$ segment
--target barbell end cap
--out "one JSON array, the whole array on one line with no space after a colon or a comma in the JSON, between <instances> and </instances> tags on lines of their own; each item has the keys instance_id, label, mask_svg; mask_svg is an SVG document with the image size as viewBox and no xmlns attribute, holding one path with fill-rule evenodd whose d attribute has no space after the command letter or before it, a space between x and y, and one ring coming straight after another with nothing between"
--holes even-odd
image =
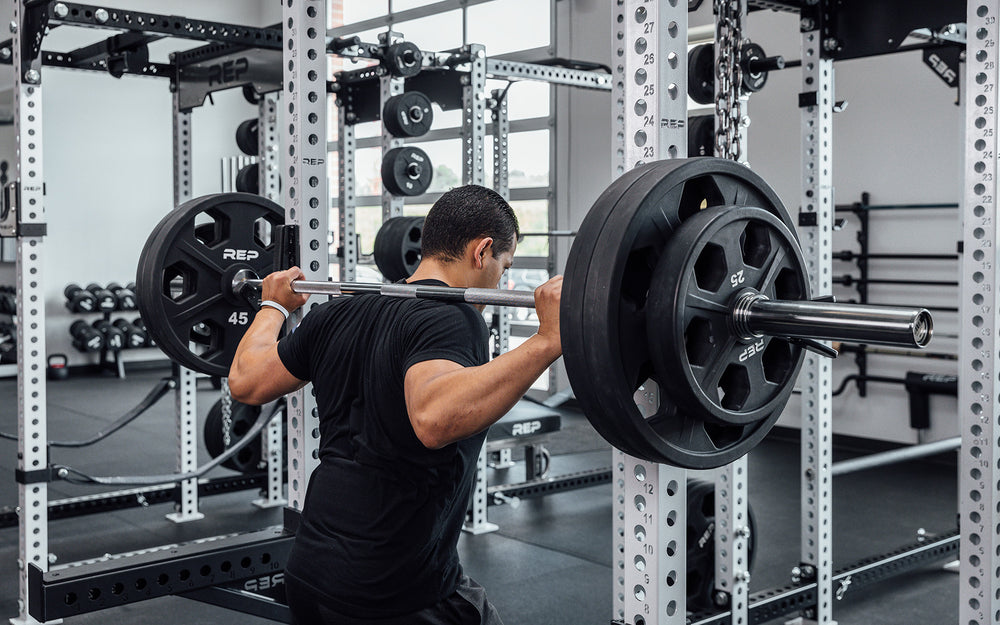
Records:
<instances>
[{"instance_id":1,"label":"barbell end cap","mask_svg":"<svg viewBox=\"0 0 1000 625\"><path fill-rule=\"evenodd\" d=\"M919 348L925 348L930 342L933 335L933 319L929 311L925 309L919 309L915 316L912 328L913 330L913 337L915 346Z\"/></svg>"}]
</instances>

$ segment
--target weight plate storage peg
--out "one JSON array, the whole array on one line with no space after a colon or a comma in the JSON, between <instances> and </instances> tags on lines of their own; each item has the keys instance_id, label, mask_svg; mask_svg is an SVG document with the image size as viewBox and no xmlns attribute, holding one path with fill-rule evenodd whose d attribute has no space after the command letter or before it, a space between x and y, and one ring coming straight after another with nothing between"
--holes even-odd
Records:
<instances>
[{"instance_id":1,"label":"weight plate storage peg","mask_svg":"<svg viewBox=\"0 0 1000 625\"><path fill-rule=\"evenodd\" d=\"M406 146L392 149L386 152L381 165L381 175L384 187L390 193L397 196L416 196L425 193L430 185L433 173L431 161L426 153L419 148Z\"/></svg>"},{"instance_id":2,"label":"weight plate storage peg","mask_svg":"<svg viewBox=\"0 0 1000 625\"><path fill-rule=\"evenodd\" d=\"M433 121L433 112L431 100L421 92L415 90L389 97L383 109L382 117L383 125L395 137L419 137L425 135L431 128Z\"/></svg>"},{"instance_id":3,"label":"weight plate storage peg","mask_svg":"<svg viewBox=\"0 0 1000 625\"><path fill-rule=\"evenodd\" d=\"M258 122L258 118L251 118L240 123L236 130L235 137L237 145L244 154L251 156L257 156L259 148Z\"/></svg>"},{"instance_id":4,"label":"weight plate storage peg","mask_svg":"<svg viewBox=\"0 0 1000 625\"><path fill-rule=\"evenodd\" d=\"M225 193L205 196L188 201L164 217L153 230L140 255L136 282L139 310L151 338L171 359L188 368L219 377L227 376L235 350L255 312L252 304L232 291L233 276L242 268L264 277L273 269L273 228L283 222L284 211L279 205L260 196L240 193Z\"/></svg>"},{"instance_id":5,"label":"weight plate storage peg","mask_svg":"<svg viewBox=\"0 0 1000 625\"><path fill-rule=\"evenodd\" d=\"M638 167L618 178L598 199L581 224L567 260L561 307L561 327L564 361L571 384L585 414L597 431L617 448L644 460L697 469L714 468L728 463L745 454L764 437L772 425L771 414L759 422L731 426L719 425L707 409L680 403L666 386L669 382L656 367L654 351L665 346L652 342L648 328L655 269L683 223L705 209L720 206L753 206L771 215L791 230L793 224L776 194L762 179L746 167L726 159L696 158L667 160ZM672 352L685 343L665 347Z\"/></svg>"},{"instance_id":6,"label":"weight plate storage peg","mask_svg":"<svg viewBox=\"0 0 1000 625\"><path fill-rule=\"evenodd\" d=\"M388 282L397 282L410 277L416 269L421 259L421 237L424 217L410 217L403 216L390 218L380 228L376 236L374 246L374 258L379 271Z\"/></svg>"}]
</instances>

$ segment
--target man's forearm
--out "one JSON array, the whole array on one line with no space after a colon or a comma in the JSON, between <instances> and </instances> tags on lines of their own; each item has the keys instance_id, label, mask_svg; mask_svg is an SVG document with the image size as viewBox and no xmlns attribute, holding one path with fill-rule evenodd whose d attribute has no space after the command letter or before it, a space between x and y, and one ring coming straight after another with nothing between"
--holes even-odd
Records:
<instances>
[{"instance_id":1,"label":"man's forearm","mask_svg":"<svg viewBox=\"0 0 1000 625\"><path fill-rule=\"evenodd\" d=\"M469 437L490 426L508 412L538 378L559 356L558 344L535 334L521 345L480 366L456 369L440 375L428 381L421 395L428 399L411 414L411 418L420 421L421 430L429 433L425 442L429 447L440 447Z\"/></svg>"}]
</instances>

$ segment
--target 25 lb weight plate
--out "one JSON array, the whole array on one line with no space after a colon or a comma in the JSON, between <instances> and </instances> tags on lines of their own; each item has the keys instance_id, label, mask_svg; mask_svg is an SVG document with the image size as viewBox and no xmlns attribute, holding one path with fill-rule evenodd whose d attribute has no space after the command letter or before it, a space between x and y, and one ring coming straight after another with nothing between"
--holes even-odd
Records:
<instances>
[{"instance_id":1,"label":"25 lb weight plate","mask_svg":"<svg viewBox=\"0 0 1000 625\"><path fill-rule=\"evenodd\" d=\"M431 128L433 121L433 112L431 100L421 92L415 91L411 91L390 97L386 102L382 114L382 120L385 127L394 137L419 137L425 135Z\"/></svg>"},{"instance_id":2,"label":"25 lb weight plate","mask_svg":"<svg viewBox=\"0 0 1000 625\"><path fill-rule=\"evenodd\" d=\"M416 196L425 193L429 187L433 176L432 164L427 154L419 148L406 146L392 149L386 152L382 162L381 171L382 182L386 190L396 196Z\"/></svg>"},{"instance_id":3,"label":"25 lb weight plate","mask_svg":"<svg viewBox=\"0 0 1000 625\"><path fill-rule=\"evenodd\" d=\"M672 399L685 411L699 412L721 427L735 429L749 426L769 430L789 398L802 361L802 348L784 339L768 336L741 337L734 331L730 312L737 297L749 292L780 300L809 300L809 289L804 262L795 235L777 216L761 208L723 206L703 209L678 227L654 270L649 290L647 324L654 366Z\"/></svg>"},{"instance_id":4,"label":"25 lb weight plate","mask_svg":"<svg viewBox=\"0 0 1000 625\"><path fill-rule=\"evenodd\" d=\"M273 244L269 233L283 221L284 212L279 205L260 196L241 193L227 193L206 196L186 202L164 217L153 230L140 256L136 284L140 314L145 321L150 336L171 359L188 368L219 377L227 376L235 350L255 312L249 303L232 292L232 276L242 267L262 276L269 274L273 267Z\"/></svg>"}]
</instances>

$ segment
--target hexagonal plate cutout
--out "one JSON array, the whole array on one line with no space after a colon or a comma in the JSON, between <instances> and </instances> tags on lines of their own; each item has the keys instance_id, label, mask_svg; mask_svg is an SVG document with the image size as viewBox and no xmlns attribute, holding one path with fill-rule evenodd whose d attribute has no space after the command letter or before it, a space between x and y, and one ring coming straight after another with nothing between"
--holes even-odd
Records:
<instances>
[{"instance_id":1,"label":"hexagonal plate cutout","mask_svg":"<svg viewBox=\"0 0 1000 625\"><path fill-rule=\"evenodd\" d=\"M744 366L736 364L730 364L721 377L718 384L719 402L722 407L728 410L736 411L742 408L750 393L749 374Z\"/></svg>"},{"instance_id":2,"label":"hexagonal plate cutout","mask_svg":"<svg viewBox=\"0 0 1000 625\"><path fill-rule=\"evenodd\" d=\"M197 292L197 272L190 266L183 262L177 262L164 269L162 285L163 294L172 300L177 302Z\"/></svg>"},{"instance_id":3,"label":"hexagonal plate cutout","mask_svg":"<svg viewBox=\"0 0 1000 625\"><path fill-rule=\"evenodd\" d=\"M761 362L765 379L774 384L780 384L784 382L795 364L791 347L785 340L774 339L769 341L761 356Z\"/></svg>"},{"instance_id":4,"label":"hexagonal plate cutout","mask_svg":"<svg viewBox=\"0 0 1000 625\"><path fill-rule=\"evenodd\" d=\"M710 321L701 317L694 317L689 323L685 333L685 345L688 361L695 366L705 366L708 362L715 344Z\"/></svg>"},{"instance_id":5,"label":"hexagonal plate cutout","mask_svg":"<svg viewBox=\"0 0 1000 625\"><path fill-rule=\"evenodd\" d=\"M195 218L194 233L195 239L209 247L213 247L221 243L229 238L229 229L230 221L225 215L217 213L213 211L206 211L197 214Z\"/></svg>"},{"instance_id":6,"label":"hexagonal plate cutout","mask_svg":"<svg viewBox=\"0 0 1000 625\"><path fill-rule=\"evenodd\" d=\"M775 294L775 298L781 300L800 300L804 299L804 293L802 287L802 281L796 272L788 266L780 270L774 281Z\"/></svg>"},{"instance_id":7,"label":"hexagonal plate cutout","mask_svg":"<svg viewBox=\"0 0 1000 625\"><path fill-rule=\"evenodd\" d=\"M727 274L728 270L724 249L713 243L707 243L695 263L694 270L696 281L700 289L711 292L716 292L722 284Z\"/></svg>"},{"instance_id":8,"label":"hexagonal plate cutout","mask_svg":"<svg viewBox=\"0 0 1000 625\"><path fill-rule=\"evenodd\" d=\"M219 346L222 342L221 338L222 329L217 323L209 319L205 319L191 326L189 337L191 351L200 355L212 350Z\"/></svg>"},{"instance_id":9,"label":"hexagonal plate cutout","mask_svg":"<svg viewBox=\"0 0 1000 625\"><path fill-rule=\"evenodd\" d=\"M748 266L759 268L763 267L771 252L771 244L767 226L768 225L751 221L746 226L740 238L741 251L744 263Z\"/></svg>"},{"instance_id":10,"label":"hexagonal plate cutout","mask_svg":"<svg viewBox=\"0 0 1000 625\"><path fill-rule=\"evenodd\" d=\"M266 249L270 247L274 239L275 227L267 218L262 217L255 220L253 229L255 242L262 248Z\"/></svg>"}]
</instances>

